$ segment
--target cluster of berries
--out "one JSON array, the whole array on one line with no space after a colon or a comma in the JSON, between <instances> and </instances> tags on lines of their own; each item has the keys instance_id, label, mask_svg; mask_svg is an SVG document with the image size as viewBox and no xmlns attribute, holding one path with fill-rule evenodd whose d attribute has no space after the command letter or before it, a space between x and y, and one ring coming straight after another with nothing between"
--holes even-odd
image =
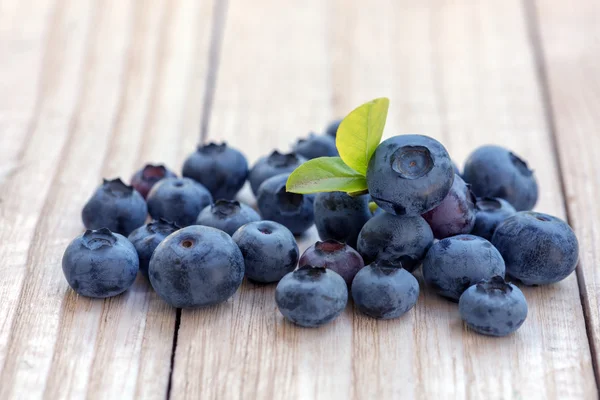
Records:
<instances>
[{"instance_id":1,"label":"cluster of berries","mask_svg":"<svg viewBox=\"0 0 600 400\"><path fill-rule=\"evenodd\" d=\"M63 256L63 270L70 286L81 295L99 298L116 296L129 288L141 270L161 298L174 307L186 308L213 305L227 300L236 292L245 277L258 283L277 283L275 299L280 311L288 319L301 326L316 327L332 321L344 310L350 296L359 311L377 319L399 318L416 304L420 286L412 273L422 265L424 281L440 295L459 303L459 313L469 327L480 333L503 337L521 327L527 315L527 301L518 287L504 280L506 275L529 286L559 282L574 271L578 258L578 242L571 228L559 218L531 211L538 199L538 186L533 173L518 156L499 146L484 146L471 153L461 174L440 142L423 135L399 135L380 143L369 161L366 177L369 194L353 196L338 191L304 195L286 191L288 175L308 159L337 155L335 137L339 121L333 122L322 135L312 135L296 143L291 154L275 152L258 160L250 170L243 153L222 143L200 146L184 163L181 179L163 166L148 165L134 175L129 186L119 179L104 181L84 207L82 217L87 231L71 243ZM300 255L295 235L301 235L315 223L321 240ZM247 180L256 197L258 211L234 199ZM148 213L153 221L146 224Z\"/></svg>"}]
</instances>

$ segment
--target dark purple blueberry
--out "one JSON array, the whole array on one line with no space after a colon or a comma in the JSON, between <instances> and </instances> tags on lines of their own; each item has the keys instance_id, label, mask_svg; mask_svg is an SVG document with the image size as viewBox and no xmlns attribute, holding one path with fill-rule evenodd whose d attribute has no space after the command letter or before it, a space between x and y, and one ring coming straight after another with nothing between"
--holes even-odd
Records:
<instances>
[{"instance_id":1,"label":"dark purple blueberry","mask_svg":"<svg viewBox=\"0 0 600 400\"><path fill-rule=\"evenodd\" d=\"M545 214L534 212L519 212L505 220L498 226L491 241L499 250L506 263L506 269L508 274L528 285L541 285L559 282L569 276L576 268L579 250L578 241L571 227L565 222L555 217Z\"/></svg>"},{"instance_id":2,"label":"dark purple blueberry","mask_svg":"<svg viewBox=\"0 0 600 400\"><path fill-rule=\"evenodd\" d=\"M538 186L533 171L529 169L528 164L512 152L504 148L497 146L487 145L475 150L466 161L462 177L465 181L471 185L474 193L477 197L495 197L505 199L514 206L517 211L530 210L535 206L538 198Z\"/></svg>"},{"instance_id":3,"label":"dark purple blueberry","mask_svg":"<svg viewBox=\"0 0 600 400\"><path fill-rule=\"evenodd\" d=\"M136 172L131 179L131 184L145 199L153 186L159 181L165 178L177 178L176 174L169 170L163 165L158 165L148 164Z\"/></svg>"},{"instance_id":4,"label":"dark purple blueberry","mask_svg":"<svg viewBox=\"0 0 600 400\"><path fill-rule=\"evenodd\" d=\"M205 187L193 180L188 178L168 178L162 180L154 186L147 198L149 212L153 219L158 220L161 218L173 222L179 226L184 227L194 224L200 212L213 201L211 194Z\"/></svg>"},{"instance_id":5,"label":"dark purple blueberry","mask_svg":"<svg viewBox=\"0 0 600 400\"><path fill-rule=\"evenodd\" d=\"M289 321L304 327L318 327L329 323L342 313L347 303L348 297L347 285L342 277L334 271L319 267L305 266L289 273L282 278L276 287L275 296L276 303L280 311Z\"/></svg>"},{"instance_id":6,"label":"dark purple blueberry","mask_svg":"<svg viewBox=\"0 0 600 400\"><path fill-rule=\"evenodd\" d=\"M342 121L342 119L338 119L333 121L326 127L325 132L326 134L335 138L336 138L337 135L337 131Z\"/></svg>"},{"instance_id":7,"label":"dark purple blueberry","mask_svg":"<svg viewBox=\"0 0 600 400\"><path fill-rule=\"evenodd\" d=\"M313 205L314 199L314 195L305 195L287 192L286 188L286 184L289 174L281 174L268 179L262 184L258 192L257 203L260 213L263 219L277 222L285 226L295 235L300 235L310 228L314 222L314 209Z\"/></svg>"},{"instance_id":8,"label":"dark purple blueberry","mask_svg":"<svg viewBox=\"0 0 600 400\"><path fill-rule=\"evenodd\" d=\"M235 293L241 284L244 276L244 261L241 251L229 235L222 231L214 228L194 225L182 229L172 234L160 243L154 252L149 265L149 276L151 284L160 297L173 307L182 308L189 308L213 305L224 302Z\"/></svg>"},{"instance_id":9,"label":"dark purple blueberry","mask_svg":"<svg viewBox=\"0 0 600 400\"><path fill-rule=\"evenodd\" d=\"M128 238L129 240L134 246L138 254L140 263L140 271L146 276L148 276L148 269L150 260L153 253L157 246L169 235L180 229L177 225L163 219L157 221L153 221L137 229L130 234Z\"/></svg>"},{"instance_id":10,"label":"dark purple blueberry","mask_svg":"<svg viewBox=\"0 0 600 400\"><path fill-rule=\"evenodd\" d=\"M132 187L123 183L119 178L112 180L104 180L102 184L88 201L82 211L82 218L84 225L88 229L93 230L103 228L107 228L112 231L126 236L145 223L148 213L148 209L145 201L141 194Z\"/></svg>"},{"instance_id":11,"label":"dark purple blueberry","mask_svg":"<svg viewBox=\"0 0 600 400\"><path fill-rule=\"evenodd\" d=\"M292 149L297 154L307 159L312 159L320 157L329 157L338 156L339 154L337 150L335 140L332 136L326 135L322 135L310 134L308 138L303 139L299 139Z\"/></svg>"},{"instance_id":12,"label":"dark purple blueberry","mask_svg":"<svg viewBox=\"0 0 600 400\"><path fill-rule=\"evenodd\" d=\"M220 144L210 143L209 144L198 147L196 152L192 153L186 160L184 164L182 173L184 177L190 178L201 184L208 189L214 199L234 199L236 195L244 184L248 176L248 164L244 155L239 151L229 146L225 143Z\"/></svg>"},{"instance_id":13,"label":"dark purple blueberry","mask_svg":"<svg viewBox=\"0 0 600 400\"><path fill-rule=\"evenodd\" d=\"M351 291L354 303L361 312L371 317L379 319L390 319L399 317L413 308L417 301L419 294L419 284L415 277L405 269L382 265L376 263L367 266L358 273L353 281Z\"/></svg>"},{"instance_id":14,"label":"dark purple blueberry","mask_svg":"<svg viewBox=\"0 0 600 400\"><path fill-rule=\"evenodd\" d=\"M423 217L429 224L436 238L440 239L460 234L470 233L475 223L476 214L475 203L475 198L469 187L460 176L456 175L452 186L449 192L440 205L424 214Z\"/></svg>"},{"instance_id":15,"label":"dark purple blueberry","mask_svg":"<svg viewBox=\"0 0 600 400\"><path fill-rule=\"evenodd\" d=\"M497 226L510 216L514 215L516 211L513 206L504 199L487 197L477 199L476 204L476 210L477 210L475 223L471 234L479 236L491 241Z\"/></svg>"},{"instance_id":16,"label":"dark purple blueberry","mask_svg":"<svg viewBox=\"0 0 600 400\"><path fill-rule=\"evenodd\" d=\"M74 291L83 296L95 298L105 298L115 296L127 290L134 283L139 267L138 256L134 247L124 236L112 232L105 227L98 230L88 230L82 235L74 239L67 248L63 256L62 263L63 272L68 283Z\"/></svg>"},{"instance_id":17,"label":"dark purple blueberry","mask_svg":"<svg viewBox=\"0 0 600 400\"><path fill-rule=\"evenodd\" d=\"M256 211L247 205L234 200L226 200L220 199L213 204L206 207L201 211L196 222L199 225L210 226L221 230L231 235L242 226L251 222L260 221L261 217Z\"/></svg>"},{"instance_id":18,"label":"dark purple blueberry","mask_svg":"<svg viewBox=\"0 0 600 400\"><path fill-rule=\"evenodd\" d=\"M333 270L343 277L349 287L357 272L364 267L364 261L358 252L346 244L333 240L328 240L323 242L318 241L313 245L307 248L300 258L299 265L301 267L306 265L310 265L318 267L324 267Z\"/></svg>"},{"instance_id":19,"label":"dark purple blueberry","mask_svg":"<svg viewBox=\"0 0 600 400\"><path fill-rule=\"evenodd\" d=\"M398 216L384 212L377 214L366 223L360 232L357 243L357 249L367 265L378 260L383 264L398 267L402 267L411 272L419 267L428 250L433 243L434 238L431 229L425 220L420 216Z\"/></svg>"},{"instance_id":20,"label":"dark purple blueberry","mask_svg":"<svg viewBox=\"0 0 600 400\"><path fill-rule=\"evenodd\" d=\"M258 190L261 184L268 179L277 175L286 173L289 174L302 164L306 159L294 153L283 154L275 150L270 155L260 158L254 165L250 171L248 179L255 197L258 193Z\"/></svg>"},{"instance_id":21,"label":"dark purple blueberry","mask_svg":"<svg viewBox=\"0 0 600 400\"><path fill-rule=\"evenodd\" d=\"M527 302L521 290L513 284L506 283L500 275L489 280L485 280L470 287L461 295L459 302L459 311L462 319L470 329L481 334L492 336L505 336L515 332L524 322L528 313L528 307Z\"/></svg>"},{"instance_id":22,"label":"dark purple blueberry","mask_svg":"<svg viewBox=\"0 0 600 400\"><path fill-rule=\"evenodd\" d=\"M379 145L370 160L367 172L367 182L370 195L380 208L389 213L397 215L421 215L439 205L449 192L455 176L451 160L444 146L435 139L421 135L399 135L386 140Z\"/></svg>"},{"instance_id":23,"label":"dark purple blueberry","mask_svg":"<svg viewBox=\"0 0 600 400\"><path fill-rule=\"evenodd\" d=\"M505 273L505 263L497 249L488 241L480 237L469 235L459 235L440 240L430 248L423 262L423 275L425 282L429 285L439 294L453 301L458 301L461 295L467 288L484 279L489 279L496 275L504 277Z\"/></svg>"},{"instance_id":24,"label":"dark purple blueberry","mask_svg":"<svg viewBox=\"0 0 600 400\"><path fill-rule=\"evenodd\" d=\"M299 249L293 234L284 226L272 221L259 221L246 224L237 230L232 237L242 252L244 259L246 276L251 280L262 283L278 282L283 276L295 269L299 258Z\"/></svg>"},{"instance_id":25,"label":"dark purple blueberry","mask_svg":"<svg viewBox=\"0 0 600 400\"><path fill-rule=\"evenodd\" d=\"M325 240L332 239L344 242L353 247L356 247L356 242L361 229L364 225L372 216L368 202L369 198L368 195L352 197L343 192L326 192L316 194L314 205L314 211L315 223L321 240Z\"/></svg>"}]
</instances>

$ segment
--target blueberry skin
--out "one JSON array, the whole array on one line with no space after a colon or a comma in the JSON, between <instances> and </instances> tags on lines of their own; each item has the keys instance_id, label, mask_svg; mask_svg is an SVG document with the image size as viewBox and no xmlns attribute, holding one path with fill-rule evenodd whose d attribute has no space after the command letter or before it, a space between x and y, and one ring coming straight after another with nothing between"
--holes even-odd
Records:
<instances>
[{"instance_id":1,"label":"blueberry skin","mask_svg":"<svg viewBox=\"0 0 600 400\"><path fill-rule=\"evenodd\" d=\"M105 298L119 295L128 289L134 283L139 267L138 256L134 247L124 236L112 232L105 227L98 230L88 230L70 243L65 252L62 259L62 268L66 279L71 288L80 295L93 298Z\"/></svg>"},{"instance_id":2,"label":"blueberry skin","mask_svg":"<svg viewBox=\"0 0 600 400\"><path fill-rule=\"evenodd\" d=\"M124 184L121 179L115 179L113 180L104 180L102 185L95 192L85 205L82 211L82 218L84 226L90 230L96 230L102 228L107 228L112 231L126 236L145 223L148 213L148 209L143 197L131 186Z\"/></svg>"},{"instance_id":3,"label":"blueberry skin","mask_svg":"<svg viewBox=\"0 0 600 400\"><path fill-rule=\"evenodd\" d=\"M285 226L295 235L300 235L310 228L314 222L314 196L292 193L286 191L286 184L289 174L281 174L268 179L260 186L257 198L257 204L261 215L263 219L275 221Z\"/></svg>"},{"instance_id":4,"label":"blueberry skin","mask_svg":"<svg viewBox=\"0 0 600 400\"><path fill-rule=\"evenodd\" d=\"M275 150L270 155L260 158L254 165L250 171L248 179L255 197L258 193L258 189L263 182L272 177L280 174L293 172L296 168L306 161L306 159L295 153L283 154Z\"/></svg>"},{"instance_id":5,"label":"blueberry skin","mask_svg":"<svg viewBox=\"0 0 600 400\"><path fill-rule=\"evenodd\" d=\"M530 210L535 206L538 198L538 186L534 174L523 160L513 153L502 147L489 145L478 148L472 153L466 161L462 177L468 183L472 185L472 190L477 197L498 197L506 200L514 206L517 211Z\"/></svg>"},{"instance_id":6,"label":"blueberry skin","mask_svg":"<svg viewBox=\"0 0 600 400\"><path fill-rule=\"evenodd\" d=\"M469 187L460 176L456 175L449 193L438 206L423 215L423 217L429 224L436 238L440 239L460 234L466 234L471 232L475 223L476 215L475 198Z\"/></svg>"},{"instance_id":7,"label":"blueberry skin","mask_svg":"<svg viewBox=\"0 0 600 400\"><path fill-rule=\"evenodd\" d=\"M358 252L351 247L343 243L333 240L328 240L323 242L318 241L313 245L307 248L300 258L299 263L300 267L308 265L327 268L336 272L345 280L349 288L355 276L364 266L364 261Z\"/></svg>"},{"instance_id":8,"label":"blueberry skin","mask_svg":"<svg viewBox=\"0 0 600 400\"><path fill-rule=\"evenodd\" d=\"M241 284L244 276L244 261L241 251L229 235L222 231L211 227L201 226L189 226L170 235L157 247L151 259L149 267L149 276L151 284L160 297L173 307L182 308L192 308L212 305L224 302L234 294Z\"/></svg>"},{"instance_id":9,"label":"blueberry skin","mask_svg":"<svg viewBox=\"0 0 600 400\"><path fill-rule=\"evenodd\" d=\"M361 196L352 197L343 192L326 192L316 194L314 205L314 213L315 223L320 239L325 240L331 239L343 242L355 248L358 236L363 225L373 216L369 209L369 196L365 195Z\"/></svg>"},{"instance_id":10,"label":"blueberry skin","mask_svg":"<svg viewBox=\"0 0 600 400\"><path fill-rule=\"evenodd\" d=\"M455 176L451 160L444 146L433 138L421 135L399 135L386 140L379 145L370 160L367 171L367 179L368 189L373 199L384 211L397 215L421 215L439 205L449 192Z\"/></svg>"},{"instance_id":11,"label":"blueberry skin","mask_svg":"<svg viewBox=\"0 0 600 400\"><path fill-rule=\"evenodd\" d=\"M141 272L147 277L149 264L152 255L157 246L168 236L181 228L177 225L163 219L157 221L153 221L137 229L130 234L128 239L134 246L137 252L139 259L139 267Z\"/></svg>"},{"instance_id":12,"label":"blueberry skin","mask_svg":"<svg viewBox=\"0 0 600 400\"><path fill-rule=\"evenodd\" d=\"M506 283L500 275L489 280L485 280L470 287L461 295L459 302L459 311L462 319L469 328L481 334L492 336L506 336L517 330L524 322L528 313L528 307L527 302L521 290L512 284Z\"/></svg>"},{"instance_id":13,"label":"blueberry skin","mask_svg":"<svg viewBox=\"0 0 600 400\"><path fill-rule=\"evenodd\" d=\"M286 319L298 325L305 327L318 327L329 323L342 313L347 303L348 297L348 291L344 279L337 273L326 268L306 266L284 276L277 285L275 293L275 298L277 306Z\"/></svg>"},{"instance_id":14,"label":"blueberry skin","mask_svg":"<svg viewBox=\"0 0 600 400\"><path fill-rule=\"evenodd\" d=\"M461 295L467 288L484 279L489 279L495 276L505 277L505 263L499 252L488 240L472 235L459 235L443 239L433 245L428 252L423 262L423 274L425 282L429 285L439 294L453 301L458 301Z\"/></svg>"},{"instance_id":15,"label":"blueberry skin","mask_svg":"<svg viewBox=\"0 0 600 400\"><path fill-rule=\"evenodd\" d=\"M475 223L471 234L479 236L491 241L497 226L506 219L516 213L515 208L510 203L503 199L487 197L476 199L476 210L477 210Z\"/></svg>"},{"instance_id":16,"label":"blueberry skin","mask_svg":"<svg viewBox=\"0 0 600 400\"><path fill-rule=\"evenodd\" d=\"M567 277L575 270L578 260L579 247L577 238L569 225L558 218L545 214L534 212L518 212L499 225L493 235L492 242L499 250L506 263L507 273L527 285L541 285L559 282Z\"/></svg>"},{"instance_id":17,"label":"blueberry skin","mask_svg":"<svg viewBox=\"0 0 600 400\"><path fill-rule=\"evenodd\" d=\"M338 119L333 121L326 127L325 132L326 134L335 138L336 138L337 135L337 131L342 121L342 119Z\"/></svg>"},{"instance_id":18,"label":"blueberry skin","mask_svg":"<svg viewBox=\"0 0 600 400\"><path fill-rule=\"evenodd\" d=\"M351 292L353 300L359 311L371 317L379 319L391 319L399 317L407 312L415 306L419 295L419 284L415 277L405 269L376 264L372 264L362 269L356 276L352 284Z\"/></svg>"},{"instance_id":19,"label":"blueberry skin","mask_svg":"<svg viewBox=\"0 0 600 400\"><path fill-rule=\"evenodd\" d=\"M199 214L204 208L212 203L213 199L210 193L205 187L193 180L188 178L168 178L160 181L150 192L147 200L149 213L154 220L164 219L173 222L182 228L196 223L196 220Z\"/></svg>"},{"instance_id":20,"label":"blueberry skin","mask_svg":"<svg viewBox=\"0 0 600 400\"><path fill-rule=\"evenodd\" d=\"M237 230L232 237L240 249L244 258L245 266L245 273L247 278L256 282L265 283L277 282L284 276L295 269L299 258L299 251L297 243L292 233L284 225L271 221L260 221L246 224Z\"/></svg>"},{"instance_id":21,"label":"blueberry skin","mask_svg":"<svg viewBox=\"0 0 600 400\"><path fill-rule=\"evenodd\" d=\"M133 175L131 179L131 184L145 199L153 186L159 181L165 178L177 178L176 174L169 170L163 165L159 165L147 164Z\"/></svg>"},{"instance_id":22,"label":"blueberry skin","mask_svg":"<svg viewBox=\"0 0 600 400\"><path fill-rule=\"evenodd\" d=\"M420 216L396 216L387 212L378 213L366 223L360 232L357 243L357 249L367 265L378 260L384 264L396 267L402 267L411 273L420 265L428 250L433 243L434 238L431 229L425 220Z\"/></svg>"},{"instance_id":23,"label":"blueberry skin","mask_svg":"<svg viewBox=\"0 0 600 400\"><path fill-rule=\"evenodd\" d=\"M212 143L202 146L198 146L197 151L191 154L186 160L183 166L182 176L193 179L208 189L214 199L225 199L229 200L234 199L236 195L243 186L248 176L249 171L248 167L248 163L244 155L239 151L229 146L225 143L220 144Z\"/></svg>"},{"instance_id":24,"label":"blueberry skin","mask_svg":"<svg viewBox=\"0 0 600 400\"><path fill-rule=\"evenodd\" d=\"M299 139L292 149L297 154L307 159L312 159L320 157L338 156L339 154L337 149L335 140L332 136L326 135L320 135L310 134L308 138L304 139Z\"/></svg>"},{"instance_id":25,"label":"blueberry skin","mask_svg":"<svg viewBox=\"0 0 600 400\"><path fill-rule=\"evenodd\" d=\"M232 236L241 226L251 222L260 221L261 217L256 211L247 205L234 200L225 200L221 199L216 201L215 203L204 208L200 213L196 222L199 225L210 226L221 230Z\"/></svg>"}]
</instances>

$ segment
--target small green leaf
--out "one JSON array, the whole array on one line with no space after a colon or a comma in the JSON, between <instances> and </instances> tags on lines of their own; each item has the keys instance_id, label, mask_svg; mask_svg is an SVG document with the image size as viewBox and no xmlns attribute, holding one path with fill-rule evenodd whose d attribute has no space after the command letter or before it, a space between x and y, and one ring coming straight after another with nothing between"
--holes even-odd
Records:
<instances>
[{"instance_id":1,"label":"small green leaf","mask_svg":"<svg viewBox=\"0 0 600 400\"><path fill-rule=\"evenodd\" d=\"M374 202L369 202L368 206L371 212L372 213L374 214L378 208L378 205Z\"/></svg>"},{"instance_id":2,"label":"small green leaf","mask_svg":"<svg viewBox=\"0 0 600 400\"><path fill-rule=\"evenodd\" d=\"M289 176L286 187L288 192L304 194L323 192L340 191L348 193L362 192L367 190L367 183L365 177L350 168L338 157L320 157L306 162L301 165Z\"/></svg>"},{"instance_id":3,"label":"small green leaf","mask_svg":"<svg viewBox=\"0 0 600 400\"><path fill-rule=\"evenodd\" d=\"M338 129L336 137L336 146L343 161L350 167L361 174L366 175L368 164L371 157L381 140L387 117L389 103L389 99L385 98L378 98L362 105L355 109L343 119Z\"/></svg>"}]
</instances>

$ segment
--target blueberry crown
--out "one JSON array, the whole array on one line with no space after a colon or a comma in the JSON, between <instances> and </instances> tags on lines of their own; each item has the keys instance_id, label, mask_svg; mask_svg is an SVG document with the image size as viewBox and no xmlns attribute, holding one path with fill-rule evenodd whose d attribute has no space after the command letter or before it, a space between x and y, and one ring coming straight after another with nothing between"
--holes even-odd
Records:
<instances>
[{"instance_id":1,"label":"blueberry crown","mask_svg":"<svg viewBox=\"0 0 600 400\"><path fill-rule=\"evenodd\" d=\"M119 177L115 179L111 180L103 179L103 190L111 195L118 197L124 197L131 196L134 191L133 187L125 184Z\"/></svg>"},{"instance_id":2,"label":"blueberry crown","mask_svg":"<svg viewBox=\"0 0 600 400\"><path fill-rule=\"evenodd\" d=\"M219 199L211 207L211 212L216 215L222 217L226 217L237 213L241 210L241 205L239 201L235 200L231 200Z\"/></svg>"},{"instance_id":3,"label":"blueberry crown","mask_svg":"<svg viewBox=\"0 0 600 400\"><path fill-rule=\"evenodd\" d=\"M219 143L213 142L211 142L205 145L198 145L197 150L199 152L205 154L221 153L226 150L227 146L226 142Z\"/></svg>"},{"instance_id":4,"label":"blueberry crown","mask_svg":"<svg viewBox=\"0 0 600 400\"><path fill-rule=\"evenodd\" d=\"M476 288L478 292L485 293L489 295L504 295L512 292L513 290L512 286L506 282L502 276L495 276L488 280L484 280L476 284Z\"/></svg>"},{"instance_id":5,"label":"blueberry crown","mask_svg":"<svg viewBox=\"0 0 600 400\"><path fill-rule=\"evenodd\" d=\"M325 267L321 267L309 265L305 265L297 269L294 273L295 277L301 280L316 280L326 273L327 269Z\"/></svg>"},{"instance_id":6,"label":"blueberry crown","mask_svg":"<svg viewBox=\"0 0 600 400\"><path fill-rule=\"evenodd\" d=\"M276 150L269 155L267 160L268 164L272 166L280 168L285 167L293 166L299 164L299 158L296 153L292 152L291 153L283 154Z\"/></svg>"},{"instance_id":7,"label":"blueberry crown","mask_svg":"<svg viewBox=\"0 0 600 400\"><path fill-rule=\"evenodd\" d=\"M104 247L111 247L115 245L118 239L108 228L101 228L97 230L86 230L82 237L82 242L85 247L91 250L97 250Z\"/></svg>"},{"instance_id":8,"label":"blueberry crown","mask_svg":"<svg viewBox=\"0 0 600 400\"><path fill-rule=\"evenodd\" d=\"M147 224L146 227L147 231L154 234L156 233L167 234L167 235L181 229L178 225L171 221L169 221L163 218L158 219L160 220L154 220Z\"/></svg>"}]
</instances>

